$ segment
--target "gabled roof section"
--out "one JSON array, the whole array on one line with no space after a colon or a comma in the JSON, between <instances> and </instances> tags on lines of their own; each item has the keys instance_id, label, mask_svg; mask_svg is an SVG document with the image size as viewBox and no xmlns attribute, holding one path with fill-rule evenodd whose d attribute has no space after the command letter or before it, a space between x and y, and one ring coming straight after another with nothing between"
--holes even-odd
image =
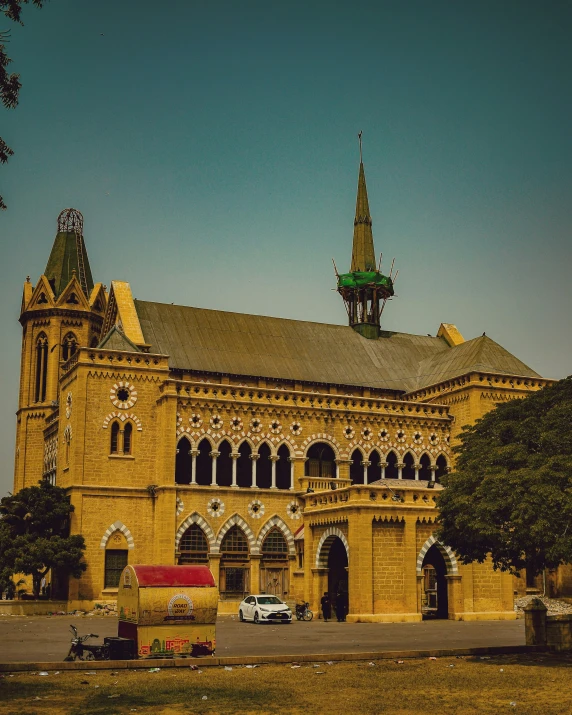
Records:
<instances>
[{"instance_id":1,"label":"gabled roof section","mask_svg":"<svg viewBox=\"0 0 572 715\"><path fill-rule=\"evenodd\" d=\"M350 327L194 308L134 300L146 344L151 344L151 352L169 355L169 364L172 369L190 370L316 383L371 387L401 392L415 389L419 361L450 350L445 341L439 338L382 331L378 339L370 340L361 336Z\"/></svg>"},{"instance_id":2,"label":"gabled roof section","mask_svg":"<svg viewBox=\"0 0 572 715\"><path fill-rule=\"evenodd\" d=\"M33 290L32 295L25 310L38 309L44 309L54 307L55 304L55 300L52 288L47 279L43 274L39 279L38 282Z\"/></svg>"},{"instance_id":3,"label":"gabled roof section","mask_svg":"<svg viewBox=\"0 0 572 715\"><path fill-rule=\"evenodd\" d=\"M128 352L141 352L139 348L119 329L117 325L114 325L99 344L97 348L101 349L114 350Z\"/></svg>"},{"instance_id":4,"label":"gabled roof section","mask_svg":"<svg viewBox=\"0 0 572 715\"><path fill-rule=\"evenodd\" d=\"M139 346L145 346L146 342L141 327L129 283L120 281L112 281L103 328L104 336L116 324L127 338L135 344Z\"/></svg>"},{"instance_id":5,"label":"gabled roof section","mask_svg":"<svg viewBox=\"0 0 572 715\"><path fill-rule=\"evenodd\" d=\"M93 288L93 280L83 236L75 231L59 231L56 236L45 271L45 275L52 286L56 298L60 295L71 280L73 271L77 274L83 292L87 299Z\"/></svg>"},{"instance_id":6,"label":"gabled roof section","mask_svg":"<svg viewBox=\"0 0 572 715\"><path fill-rule=\"evenodd\" d=\"M89 310L88 298L84 293L76 274L73 270L71 279L68 284L63 290L56 301L56 306L60 308L68 308L74 310Z\"/></svg>"},{"instance_id":7,"label":"gabled roof section","mask_svg":"<svg viewBox=\"0 0 572 715\"><path fill-rule=\"evenodd\" d=\"M541 376L486 335L482 336L457 345L444 352L426 358L420 362L418 375L417 388L419 389L472 372L484 372L537 378Z\"/></svg>"},{"instance_id":8,"label":"gabled roof section","mask_svg":"<svg viewBox=\"0 0 572 715\"><path fill-rule=\"evenodd\" d=\"M96 283L93 288L89 297L89 305L92 310L103 315L105 314L107 305L107 294L105 288L102 283Z\"/></svg>"}]
</instances>

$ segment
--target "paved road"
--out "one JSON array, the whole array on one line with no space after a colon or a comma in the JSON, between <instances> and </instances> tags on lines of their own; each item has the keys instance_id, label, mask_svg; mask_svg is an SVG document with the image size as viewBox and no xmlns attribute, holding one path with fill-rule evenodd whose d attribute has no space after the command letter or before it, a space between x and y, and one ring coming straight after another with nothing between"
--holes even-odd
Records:
<instances>
[{"instance_id":1,"label":"paved road","mask_svg":"<svg viewBox=\"0 0 572 715\"><path fill-rule=\"evenodd\" d=\"M229 616L222 616L217 623L217 655L222 656L332 653L337 652L366 652L382 650L414 650L525 645L524 620L510 621L455 622L444 620L405 624L357 624L317 621L309 622L295 622L291 625L279 624L258 625L241 623ZM39 661L60 661L66 655L70 641L69 624L74 623L81 634L92 632L98 633L100 637L117 635L117 621L115 617L43 617L0 617L0 662Z\"/></svg>"}]
</instances>

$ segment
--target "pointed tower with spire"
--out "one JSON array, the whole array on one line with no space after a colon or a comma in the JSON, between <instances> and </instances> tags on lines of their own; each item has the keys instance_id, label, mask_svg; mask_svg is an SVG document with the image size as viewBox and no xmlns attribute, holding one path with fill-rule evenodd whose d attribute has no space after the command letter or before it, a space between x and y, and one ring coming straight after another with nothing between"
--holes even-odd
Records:
<instances>
[{"instance_id":1,"label":"pointed tower with spire","mask_svg":"<svg viewBox=\"0 0 572 715\"><path fill-rule=\"evenodd\" d=\"M379 338L381 314L386 301L394 295L392 277L384 276L376 266L372 227L362 155L361 131L359 136L360 160L354 227L351 265L349 273L337 275L337 289L344 301L348 315L350 326L365 338L374 339Z\"/></svg>"}]
</instances>

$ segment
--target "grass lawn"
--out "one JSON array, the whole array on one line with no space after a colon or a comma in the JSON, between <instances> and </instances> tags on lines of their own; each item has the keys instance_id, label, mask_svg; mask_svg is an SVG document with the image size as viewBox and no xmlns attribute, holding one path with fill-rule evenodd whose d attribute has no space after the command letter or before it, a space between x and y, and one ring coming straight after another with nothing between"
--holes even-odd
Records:
<instances>
[{"instance_id":1,"label":"grass lawn","mask_svg":"<svg viewBox=\"0 0 572 715\"><path fill-rule=\"evenodd\" d=\"M283 715L307 715L311 713L347 714L388 712L439 715L443 713L476 713L481 714L505 712L534 713L572 713L572 655L554 655L534 654L480 659L472 657L406 660L402 663L382 659L371 666L367 661L313 665L305 664L293 669L291 664L263 665L253 668L233 666L232 671L219 667L204 667L201 672L185 668L165 669L152 673L147 670L132 671L50 672L48 676L33 674L5 674L0 680L0 713L24 715L64 715L143 713L171 715L182 713L272 713Z\"/></svg>"}]
</instances>

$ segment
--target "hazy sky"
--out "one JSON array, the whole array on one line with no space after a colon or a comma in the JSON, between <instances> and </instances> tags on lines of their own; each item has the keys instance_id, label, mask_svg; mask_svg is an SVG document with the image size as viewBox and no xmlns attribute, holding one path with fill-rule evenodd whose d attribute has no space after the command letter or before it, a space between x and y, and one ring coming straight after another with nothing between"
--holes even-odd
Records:
<instances>
[{"instance_id":1,"label":"hazy sky","mask_svg":"<svg viewBox=\"0 0 572 715\"><path fill-rule=\"evenodd\" d=\"M385 269L394 255L399 272L395 298L386 308L382 322L387 329L434 335L441 321L455 323L466 339L486 333L547 378L571 374L572 145L571 140L572 4L564 1L385 2L293 0L273 2L105 0L50 0L42 10L25 6L23 29L0 19L0 30L13 26L9 52L24 84L17 110L0 109L0 134L17 153L0 171L0 190L10 208L0 215L2 253L0 291L2 401L0 411L0 495L11 489L21 330L17 321L25 275L35 283L45 267L61 209L72 206L84 213L86 242L94 279L109 284L112 279L129 280L135 296L148 300L344 324L344 305L334 291L332 255L340 269L349 269L358 167L357 131L364 131L364 159L377 252L383 251Z\"/></svg>"}]
</instances>

